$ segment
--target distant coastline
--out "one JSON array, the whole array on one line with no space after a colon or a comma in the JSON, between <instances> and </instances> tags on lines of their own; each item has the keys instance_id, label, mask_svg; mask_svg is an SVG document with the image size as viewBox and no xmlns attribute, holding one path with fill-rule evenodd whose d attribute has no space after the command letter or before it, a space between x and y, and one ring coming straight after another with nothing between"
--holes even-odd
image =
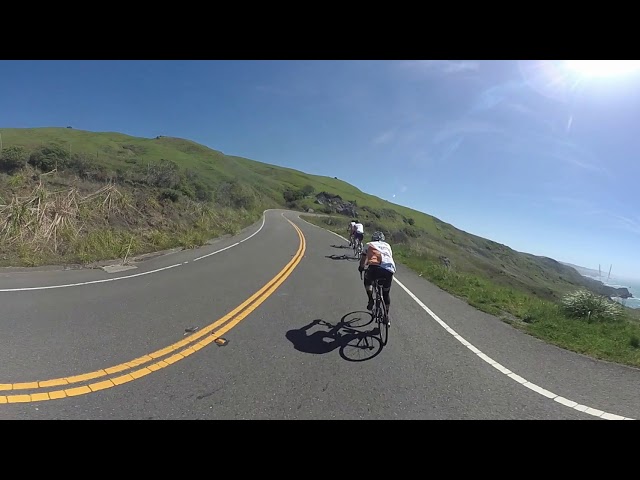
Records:
<instances>
[{"instance_id":1,"label":"distant coastline","mask_svg":"<svg viewBox=\"0 0 640 480\"><path fill-rule=\"evenodd\" d=\"M580 274L583 276L599 282L608 287L620 289L625 289L630 293L631 297L612 296L611 299L628 307L634 309L640 309L640 286L632 282L634 281L628 281L618 278L611 278L607 281L603 281L597 276L586 275ZM640 283L639 281L635 281L636 283Z\"/></svg>"},{"instance_id":2,"label":"distant coastline","mask_svg":"<svg viewBox=\"0 0 640 480\"><path fill-rule=\"evenodd\" d=\"M628 292L630 296L610 296L611 299L630 308L636 309L640 309L640 280L623 279L618 277L613 276L609 277L609 271L603 272L569 263L561 262L565 265L573 268L582 276L610 288L617 289ZM606 280L602 279L606 276Z\"/></svg>"}]
</instances>

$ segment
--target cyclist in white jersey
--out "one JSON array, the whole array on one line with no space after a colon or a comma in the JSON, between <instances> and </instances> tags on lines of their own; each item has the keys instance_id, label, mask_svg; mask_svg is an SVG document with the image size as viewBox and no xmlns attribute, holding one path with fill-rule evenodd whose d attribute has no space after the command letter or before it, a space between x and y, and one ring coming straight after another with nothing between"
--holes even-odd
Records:
<instances>
[{"instance_id":1,"label":"cyclist in white jersey","mask_svg":"<svg viewBox=\"0 0 640 480\"><path fill-rule=\"evenodd\" d=\"M354 236L355 240L361 244L363 240L364 236L364 227L362 223L357 221L354 227Z\"/></svg>"},{"instance_id":2,"label":"cyclist in white jersey","mask_svg":"<svg viewBox=\"0 0 640 480\"><path fill-rule=\"evenodd\" d=\"M389 312L390 302L390 293L393 277L396 271L396 266L393 257L391 246L385 242L385 237L382 232L377 231L373 233L371 242L367 243L362 253L358 269L361 273L365 270L365 266L368 266L364 278L364 284L368 299L367 310L372 310L374 304L373 295L373 282L378 279L383 279L382 286L383 294L383 298L387 308L387 316Z\"/></svg>"},{"instance_id":3,"label":"cyclist in white jersey","mask_svg":"<svg viewBox=\"0 0 640 480\"><path fill-rule=\"evenodd\" d=\"M347 228L347 230L349 237L349 246L352 247L355 233L355 226L357 222L357 220L353 219L349 224Z\"/></svg>"}]
</instances>

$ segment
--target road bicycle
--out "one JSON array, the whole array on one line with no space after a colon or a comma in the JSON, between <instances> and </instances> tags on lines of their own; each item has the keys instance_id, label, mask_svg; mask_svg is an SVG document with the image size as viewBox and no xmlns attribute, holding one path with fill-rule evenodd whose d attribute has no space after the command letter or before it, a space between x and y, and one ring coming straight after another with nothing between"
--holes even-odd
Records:
<instances>
[{"instance_id":1,"label":"road bicycle","mask_svg":"<svg viewBox=\"0 0 640 480\"><path fill-rule=\"evenodd\" d=\"M363 252L363 249L362 242L354 237L353 243L354 255L358 260Z\"/></svg>"},{"instance_id":2,"label":"road bicycle","mask_svg":"<svg viewBox=\"0 0 640 480\"><path fill-rule=\"evenodd\" d=\"M372 312L373 318L378 327L380 336L380 340L383 346L387 345L388 339L388 335L390 324L387 312L387 310L383 295L382 286L383 279L376 279L373 283L373 292L374 304ZM363 279L363 272L360 272L361 279Z\"/></svg>"}]
</instances>

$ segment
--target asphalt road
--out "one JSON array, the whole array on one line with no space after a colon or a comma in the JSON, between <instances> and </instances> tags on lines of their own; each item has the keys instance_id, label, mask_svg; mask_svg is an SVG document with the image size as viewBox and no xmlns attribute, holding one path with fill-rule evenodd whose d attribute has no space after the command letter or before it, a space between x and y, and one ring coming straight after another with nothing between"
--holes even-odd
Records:
<instances>
[{"instance_id":1,"label":"asphalt road","mask_svg":"<svg viewBox=\"0 0 640 480\"><path fill-rule=\"evenodd\" d=\"M594 360L545 344L460 301L400 265L392 290L392 323L388 345L383 347L368 333L373 329L355 259L342 257L350 254L342 238L298 219L298 213L270 210L262 220L239 235L196 250L178 252L145 261L135 269L112 274L100 270L0 272L0 419L597 419L640 418L640 400L637 395L640 370ZM373 349L355 348L366 339Z\"/></svg>"}]
</instances>

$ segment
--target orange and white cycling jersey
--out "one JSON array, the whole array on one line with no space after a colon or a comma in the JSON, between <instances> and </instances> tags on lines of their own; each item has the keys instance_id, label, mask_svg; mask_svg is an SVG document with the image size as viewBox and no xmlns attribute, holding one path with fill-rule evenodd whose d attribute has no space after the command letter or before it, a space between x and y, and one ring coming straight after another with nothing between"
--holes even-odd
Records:
<instances>
[{"instance_id":1,"label":"orange and white cycling jersey","mask_svg":"<svg viewBox=\"0 0 640 480\"><path fill-rule=\"evenodd\" d=\"M373 241L366 244L366 264L378 266L394 273L396 272L396 266L393 259L392 250L388 243L380 241Z\"/></svg>"}]
</instances>

